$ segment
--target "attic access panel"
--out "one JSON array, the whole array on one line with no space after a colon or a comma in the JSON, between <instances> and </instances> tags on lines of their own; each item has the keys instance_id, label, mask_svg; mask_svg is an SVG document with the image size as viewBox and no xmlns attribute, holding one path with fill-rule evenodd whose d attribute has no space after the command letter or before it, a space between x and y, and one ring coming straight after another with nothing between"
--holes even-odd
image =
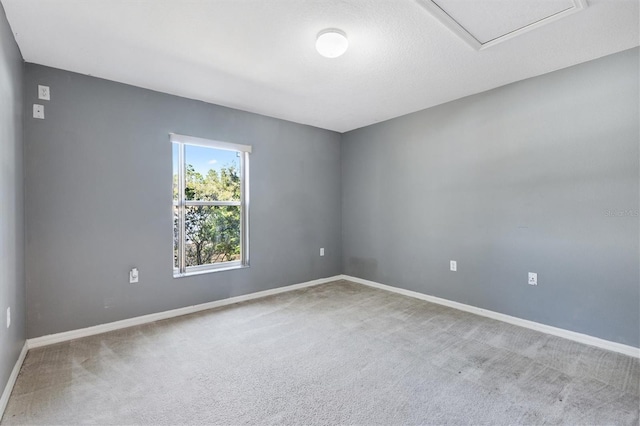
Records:
<instances>
[{"instance_id":1,"label":"attic access panel","mask_svg":"<svg viewBox=\"0 0 640 426\"><path fill-rule=\"evenodd\" d=\"M586 0L416 0L449 29L474 48L478 50L484 49L549 23L577 12L587 7Z\"/></svg>"}]
</instances>

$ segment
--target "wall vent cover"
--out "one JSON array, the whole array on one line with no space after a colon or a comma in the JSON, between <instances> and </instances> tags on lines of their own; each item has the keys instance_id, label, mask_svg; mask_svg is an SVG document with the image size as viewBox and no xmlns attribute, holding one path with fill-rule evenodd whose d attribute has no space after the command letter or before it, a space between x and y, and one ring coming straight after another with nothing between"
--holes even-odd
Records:
<instances>
[{"instance_id":1,"label":"wall vent cover","mask_svg":"<svg viewBox=\"0 0 640 426\"><path fill-rule=\"evenodd\" d=\"M487 48L549 23L577 12L587 7L586 0L435 0L416 0L449 29L478 51Z\"/></svg>"}]
</instances>

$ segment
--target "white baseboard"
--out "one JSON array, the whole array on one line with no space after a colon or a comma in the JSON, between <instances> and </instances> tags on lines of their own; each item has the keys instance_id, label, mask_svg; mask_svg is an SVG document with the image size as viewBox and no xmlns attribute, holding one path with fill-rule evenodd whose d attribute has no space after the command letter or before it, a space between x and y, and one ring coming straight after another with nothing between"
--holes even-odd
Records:
<instances>
[{"instance_id":1,"label":"white baseboard","mask_svg":"<svg viewBox=\"0 0 640 426\"><path fill-rule=\"evenodd\" d=\"M484 309L469 305L409 290L399 288L347 275L341 275L340 278L346 280L372 287L442 305L508 323L567 339L640 359L640 348L630 346L580 333L543 324Z\"/></svg>"},{"instance_id":2,"label":"white baseboard","mask_svg":"<svg viewBox=\"0 0 640 426\"><path fill-rule=\"evenodd\" d=\"M176 309L132 318L75 330L48 335L27 340L28 349L36 348L98 334L161 320L172 318L210 309L264 297L330 282L341 279L341 276L334 276L272 289L205 303Z\"/></svg>"},{"instance_id":3,"label":"white baseboard","mask_svg":"<svg viewBox=\"0 0 640 426\"><path fill-rule=\"evenodd\" d=\"M1 421L9 399L21 368L28 351L28 345L26 341L25 342L18 358L10 375L7 383L0 398L0 421Z\"/></svg>"}]
</instances>

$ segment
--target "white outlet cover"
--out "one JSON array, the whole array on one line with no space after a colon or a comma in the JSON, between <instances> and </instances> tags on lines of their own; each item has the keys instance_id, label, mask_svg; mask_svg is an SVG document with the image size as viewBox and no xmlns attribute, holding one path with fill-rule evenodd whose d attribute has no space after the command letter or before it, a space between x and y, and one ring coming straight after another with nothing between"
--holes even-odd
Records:
<instances>
[{"instance_id":1,"label":"white outlet cover","mask_svg":"<svg viewBox=\"0 0 640 426\"><path fill-rule=\"evenodd\" d=\"M139 272L137 268L134 268L130 270L129 279L130 283L138 283L139 281Z\"/></svg>"},{"instance_id":2,"label":"white outlet cover","mask_svg":"<svg viewBox=\"0 0 640 426\"><path fill-rule=\"evenodd\" d=\"M320 248L320 256L324 256L325 253L324 248Z\"/></svg>"},{"instance_id":3,"label":"white outlet cover","mask_svg":"<svg viewBox=\"0 0 640 426\"><path fill-rule=\"evenodd\" d=\"M531 285L537 285L537 273L529 272L528 275L528 283Z\"/></svg>"},{"instance_id":4,"label":"white outlet cover","mask_svg":"<svg viewBox=\"0 0 640 426\"><path fill-rule=\"evenodd\" d=\"M9 328L11 323L11 314L10 307L8 307L6 313L6 327Z\"/></svg>"},{"instance_id":5,"label":"white outlet cover","mask_svg":"<svg viewBox=\"0 0 640 426\"><path fill-rule=\"evenodd\" d=\"M38 98L42 100L50 100L50 90L49 86L39 85L38 86Z\"/></svg>"},{"instance_id":6,"label":"white outlet cover","mask_svg":"<svg viewBox=\"0 0 640 426\"><path fill-rule=\"evenodd\" d=\"M450 263L450 271L457 271L457 261L453 260L451 260Z\"/></svg>"},{"instance_id":7,"label":"white outlet cover","mask_svg":"<svg viewBox=\"0 0 640 426\"><path fill-rule=\"evenodd\" d=\"M42 105L37 104L33 104L33 117L39 119L43 119L45 118L44 113L44 106Z\"/></svg>"}]
</instances>

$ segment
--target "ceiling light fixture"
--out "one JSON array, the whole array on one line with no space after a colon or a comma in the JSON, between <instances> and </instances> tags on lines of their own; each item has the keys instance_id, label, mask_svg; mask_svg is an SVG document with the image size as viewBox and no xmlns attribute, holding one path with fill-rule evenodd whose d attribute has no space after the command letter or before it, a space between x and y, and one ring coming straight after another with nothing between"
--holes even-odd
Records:
<instances>
[{"instance_id":1,"label":"ceiling light fixture","mask_svg":"<svg viewBox=\"0 0 640 426\"><path fill-rule=\"evenodd\" d=\"M316 46L316 50L323 56L329 58L335 58L344 54L348 47L348 41L346 35L343 31L336 29L327 29L320 32L317 37Z\"/></svg>"}]
</instances>

